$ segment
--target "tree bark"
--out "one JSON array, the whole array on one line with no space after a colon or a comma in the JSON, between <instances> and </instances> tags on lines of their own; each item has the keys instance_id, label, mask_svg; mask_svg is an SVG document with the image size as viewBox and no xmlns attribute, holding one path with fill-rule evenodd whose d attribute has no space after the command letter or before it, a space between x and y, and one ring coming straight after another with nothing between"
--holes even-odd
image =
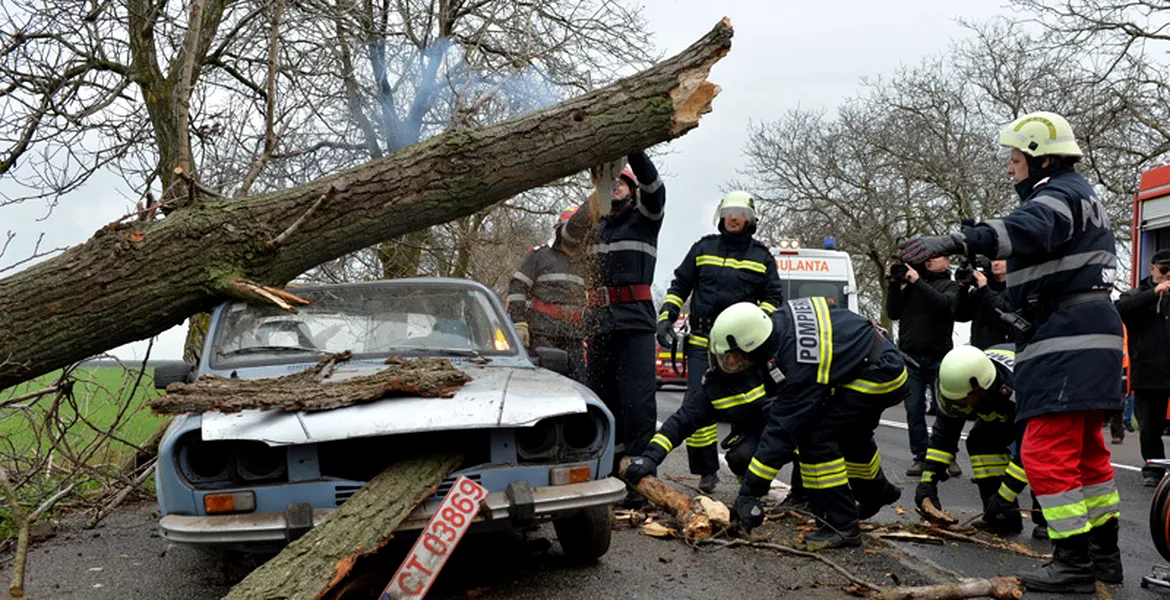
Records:
<instances>
[{"instance_id":1,"label":"tree bark","mask_svg":"<svg viewBox=\"0 0 1170 600\"><path fill-rule=\"evenodd\" d=\"M653 503L664 508L672 514L682 528L684 538L692 541L711 537L713 533L713 524L702 502L686 495L655 476L646 476L635 485L635 489ZM630 464L627 456L620 463L620 474L624 479L626 467Z\"/></svg>"},{"instance_id":2,"label":"tree bark","mask_svg":"<svg viewBox=\"0 0 1170 600\"><path fill-rule=\"evenodd\" d=\"M990 579L982 579L956 583L907 588L903 587L892 589L869 597L869 600L957 600L988 597L1000 600L1017 600L1024 595L1024 587L1020 579L1013 577L997 577Z\"/></svg>"},{"instance_id":3,"label":"tree bark","mask_svg":"<svg viewBox=\"0 0 1170 600\"><path fill-rule=\"evenodd\" d=\"M707 35L680 54L634 76L527 116L483 128L452 131L360 166L288 190L245 198L205 198L176 210L160 221L127 223L103 227L88 242L0 281L0 390L120 345L156 335L237 292L229 284L239 277L279 287L314 266L402 234L465 216L516 194L681 135L695 127L720 89L705 80L711 67L730 50L731 24L724 19ZM266 244L280 237L281 244Z\"/></svg>"}]
</instances>

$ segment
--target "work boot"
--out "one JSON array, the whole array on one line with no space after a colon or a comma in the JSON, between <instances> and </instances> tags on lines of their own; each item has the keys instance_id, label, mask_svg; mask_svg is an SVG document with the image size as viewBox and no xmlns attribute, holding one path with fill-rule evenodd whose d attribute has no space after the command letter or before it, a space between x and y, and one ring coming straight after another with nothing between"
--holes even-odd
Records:
<instances>
[{"instance_id":1,"label":"work boot","mask_svg":"<svg viewBox=\"0 0 1170 600\"><path fill-rule=\"evenodd\" d=\"M1050 540L1048 529L1046 524L1039 524L1034 526L1031 535L1032 538L1038 540Z\"/></svg>"},{"instance_id":2,"label":"work boot","mask_svg":"<svg viewBox=\"0 0 1170 600\"><path fill-rule=\"evenodd\" d=\"M1052 540L1054 548L1053 559L1036 571L1019 574L1020 579L1024 582L1028 590L1058 593L1077 593L1092 594L1097 590L1095 585L1096 577L1090 552L1090 538L1088 532L1065 538Z\"/></svg>"},{"instance_id":3,"label":"work boot","mask_svg":"<svg viewBox=\"0 0 1170 600\"><path fill-rule=\"evenodd\" d=\"M861 531L856 523L852 528L846 528L839 531L825 526L804 536L803 545L805 550L813 552L828 548L857 547L862 545Z\"/></svg>"},{"instance_id":4,"label":"work boot","mask_svg":"<svg viewBox=\"0 0 1170 600\"><path fill-rule=\"evenodd\" d=\"M710 494L714 492L719 481L718 473L711 473L700 476L698 487L700 491L706 494Z\"/></svg>"},{"instance_id":5,"label":"work boot","mask_svg":"<svg viewBox=\"0 0 1170 600\"><path fill-rule=\"evenodd\" d=\"M1090 552L1096 579L1109 584L1121 584L1123 580L1123 571L1118 544L1118 536L1119 528L1117 519L1111 519L1106 523L1091 530L1089 534L1090 540Z\"/></svg>"},{"instance_id":6,"label":"work boot","mask_svg":"<svg viewBox=\"0 0 1170 600\"><path fill-rule=\"evenodd\" d=\"M908 476L912 476L917 477L922 475L925 469L925 465L923 461L916 461L904 472Z\"/></svg>"},{"instance_id":7,"label":"work boot","mask_svg":"<svg viewBox=\"0 0 1170 600\"><path fill-rule=\"evenodd\" d=\"M882 507L894 504L900 499L901 493L901 489L891 485L887 485L883 493L871 502L858 502L857 507L859 520L868 520L878 513Z\"/></svg>"}]
</instances>

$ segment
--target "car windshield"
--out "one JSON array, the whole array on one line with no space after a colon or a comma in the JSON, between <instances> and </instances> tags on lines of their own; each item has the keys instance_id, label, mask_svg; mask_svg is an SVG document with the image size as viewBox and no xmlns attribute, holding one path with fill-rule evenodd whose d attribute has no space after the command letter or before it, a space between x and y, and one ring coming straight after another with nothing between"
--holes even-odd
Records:
<instances>
[{"instance_id":1,"label":"car windshield","mask_svg":"<svg viewBox=\"0 0 1170 600\"><path fill-rule=\"evenodd\" d=\"M842 281L798 279L781 279L784 286L784 295L785 299L820 297L825 297L830 303L843 308L848 308L845 292L846 282Z\"/></svg>"},{"instance_id":2,"label":"car windshield","mask_svg":"<svg viewBox=\"0 0 1170 600\"><path fill-rule=\"evenodd\" d=\"M214 344L213 367L220 368L267 363L316 361L321 354L351 351L359 358L401 355L473 356L478 355L516 355L504 330L504 320L482 290L451 284L412 284L350 285L294 289L294 293L310 301L295 314L270 306L259 306L238 302L229 305L218 320L213 336Z\"/></svg>"}]
</instances>

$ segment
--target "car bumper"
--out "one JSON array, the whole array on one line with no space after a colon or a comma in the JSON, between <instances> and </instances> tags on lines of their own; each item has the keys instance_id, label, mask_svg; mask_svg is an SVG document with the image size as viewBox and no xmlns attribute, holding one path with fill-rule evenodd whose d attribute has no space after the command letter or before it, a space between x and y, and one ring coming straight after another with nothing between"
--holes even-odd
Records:
<instances>
[{"instance_id":1,"label":"car bumper","mask_svg":"<svg viewBox=\"0 0 1170 600\"><path fill-rule=\"evenodd\" d=\"M243 547L258 545L281 545L290 539L290 529L285 513L262 513L208 516L168 515L161 519L159 526L161 536L171 542L204 546ZM592 506L613 504L623 499L626 493L625 484L616 478L609 478L576 484L531 488L531 506L519 506L504 492L491 493L484 500L475 523L482 525L490 523L511 523L515 514L530 514L534 520L550 519ZM430 499L413 511L395 530L402 531L422 529L440 506L441 499ZM312 521L314 527L324 521L335 509L312 509Z\"/></svg>"}]
</instances>

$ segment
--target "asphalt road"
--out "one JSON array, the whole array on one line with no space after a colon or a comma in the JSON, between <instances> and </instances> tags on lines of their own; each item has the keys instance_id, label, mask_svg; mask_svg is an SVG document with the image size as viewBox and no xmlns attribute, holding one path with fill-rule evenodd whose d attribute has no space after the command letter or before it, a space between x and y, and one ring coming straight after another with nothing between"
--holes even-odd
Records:
<instances>
[{"instance_id":1,"label":"asphalt road","mask_svg":"<svg viewBox=\"0 0 1170 600\"><path fill-rule=\"evenodd\" d=\"M428 598L556 598L609 600L618 590L623 598L721 599L770 598L792 594L812 598L847 597L840 590L844 578L819 563L752 549L694 550L675 540L658 540L629 529L615 531L610 552L594 565L575 565L564 560L549 526L523 535L469 537L458 550ZM31 553L26 589L30 598L94 599L209 600L220 597L254 565L245 560L205 555L185 547L168 545L155 534L156 507L148 503L120 509L95 531L81 530L66 522L55 537L36 546ZM931 568L965 577L982 577L1034 568L1040 561L964 544L941 546L895 544L826 554L855 574L882 585L932 583ZM1122 544L1127 578L1125 585L1105 590L1115 598L1147 596L1152 593L1139 589L1138 581L1153 565L1164 564L1149 541L1145 522L1151 489L1141 487L1138 472L1118 468L1118 482L1123 504ZM916 480L902 475L910 460L901 409L890 409L877 433L887 475L903 489L904 516L887 507L875 519L882 522L913 522L912 497ZM964 476L940 485L943 504L955 513L979 511L976 487L968 480L969 466L963 456ZM659 473L684 485L698 483L686 470L685 452L673 452ZM1139 464L1135 437L1115 447L1115 463L1133 467ZM682 393L669 389L659 394L659 419L664 420L680 405ZM716 496L730 504L738 487L730 473L724 469ZM784 543L796 535L794 522L768 525L769 537ZM6 582L11 555L0 555L0 569ZM1016 541L1032 544L1026 530ZM1048 551L1046 543L1034 543L1037 550ZM394 565L387 565L387 580ZM787 467L780 478L787 480Z\"/></svg>"}]
</instances>

